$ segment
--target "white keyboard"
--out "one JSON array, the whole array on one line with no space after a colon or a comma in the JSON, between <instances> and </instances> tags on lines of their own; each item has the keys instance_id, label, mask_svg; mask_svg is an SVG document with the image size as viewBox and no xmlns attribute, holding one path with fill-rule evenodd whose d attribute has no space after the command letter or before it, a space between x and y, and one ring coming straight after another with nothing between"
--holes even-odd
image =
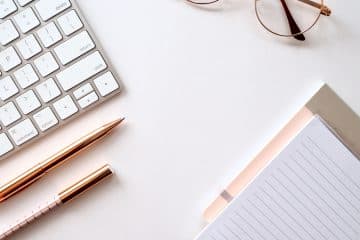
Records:
<instances>
[{"instance_id":1,"label":"white keyboard","mask_svg":"<svg viewBox=\"0 0 360 240\"><path fill-rule=\"evenodd\" d=\"M43 136L91 108L106 100L120 91L120 84L117 76L96 39L74 1L66 0L0 0L0 139L0 160L21 149L30 142Z\"/></svg>"}]
</instances>

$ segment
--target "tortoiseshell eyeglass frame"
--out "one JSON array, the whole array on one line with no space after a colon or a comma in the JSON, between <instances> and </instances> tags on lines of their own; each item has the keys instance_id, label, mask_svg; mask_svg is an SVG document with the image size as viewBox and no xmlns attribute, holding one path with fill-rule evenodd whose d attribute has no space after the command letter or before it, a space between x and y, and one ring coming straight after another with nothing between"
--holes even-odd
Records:
<instances>
[{"instance_id":1,"label":"tortoiseshell eyeglass frame","mask_svg":"<svg viewBox=\"0 0 360 240\"><path fill-rule=\"evenodd\" d=\"M276 35L284 37L293 37L298 40L300 41L304 41L305 39L304 33L310 30L318 21L321 15L328 16L332 15L331 14L331 9L325 5L324 6L323 0L319 3L315 2L312 0L297 0L303 3L319 9L320 10L318 15L315 19L313 24L311 24L308 28L304 30L300 30L289 9L285 0L280 0L281 3L285 12L289 25L291 34L288 35L280 34L274 31L268 27L266 25L261 19L258 12L256 1L261 1L259 0L255 0L255 8L256 16L261 25L268 31ZM198 5L208 5L216 3L220 1L221 0L210 0L202 2L194 0L184 0L187 2Z\"/></svg>"}]
</instances>

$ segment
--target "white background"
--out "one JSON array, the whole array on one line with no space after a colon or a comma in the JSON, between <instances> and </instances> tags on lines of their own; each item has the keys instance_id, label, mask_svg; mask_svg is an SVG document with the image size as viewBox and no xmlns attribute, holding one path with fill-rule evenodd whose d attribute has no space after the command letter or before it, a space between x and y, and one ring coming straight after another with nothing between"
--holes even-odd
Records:
<instances>
[{"instance_id":1,"label":"white background","mask_svg":"<svg viewBox=\"0 0 360 240\"><path fill-rule=\"evenodd\" d=\"M360 26L360 2L353 0L347 2L330 0L326 3L333 9L332 17L322 17L318 26L306 35L307 39L304 43L272 36L263 30L256 21L253 0L227 0L216 10L208 11L193 7L180 0L106 0L78 0L79 4L119 73L126 88L121 95L75 121L0 164L1 184L89 131L114 118L126 116L126 123L108 138L91 150L59 168L19 195L0 205L0 227L12 221L90 171L106 162L111 163L116 171L116 176L69 204L48 215L15 235L14 239L48 240L57 239L185 240L193 239L203 226L201 213L227 183L233 178L307 100L323 82L328 83L359 115L360 111Z\"/></svg>"}]
</instances>

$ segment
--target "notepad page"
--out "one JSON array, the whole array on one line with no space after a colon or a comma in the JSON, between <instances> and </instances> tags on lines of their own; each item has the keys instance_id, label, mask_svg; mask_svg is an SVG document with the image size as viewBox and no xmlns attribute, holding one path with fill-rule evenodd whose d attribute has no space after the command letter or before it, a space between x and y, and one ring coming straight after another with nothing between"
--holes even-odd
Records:
<instances>
[{"instance_id":1,"label":"notepad page","mask_svg":"<svg viewBox=\"0 0 360 240\"><path fill-rule=\"evenodd\" d=\"M219 216L215 221L211 224L199 235L198 240L262 240L266 239L303 240L308 239L360 240L360 162L348 149L328 128L319 117L315 117L304 128L285 148L231 203Z\"/></svg>"}]
</instances>

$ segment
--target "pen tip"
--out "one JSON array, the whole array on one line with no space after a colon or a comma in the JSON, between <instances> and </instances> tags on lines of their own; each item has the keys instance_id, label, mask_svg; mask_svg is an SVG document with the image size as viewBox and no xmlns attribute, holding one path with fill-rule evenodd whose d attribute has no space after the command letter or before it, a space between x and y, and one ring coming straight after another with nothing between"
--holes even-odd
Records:
<instances>
[{"instance_id":1,"label":"pen tip","mask_svg":"<svg viewBox=\"0 0 360 240\"><path fill-rule=\"evenodd\" d=\"M114 125L114 127L117 126L122 123L125 119L124 117L122 118L120 118L113 121L111 125Z\"/></svg>"},{"instance_id":2,"label":"pen tip","mask_svg":"<svg viewBox=\"0 0 360 240\"><path fill-rule=\"evenodd\" d=\"M121 124L125 119L126 118L121 118L117 119L105 125L106 129L109 131Z\"/></svg>"}]
</instances>

